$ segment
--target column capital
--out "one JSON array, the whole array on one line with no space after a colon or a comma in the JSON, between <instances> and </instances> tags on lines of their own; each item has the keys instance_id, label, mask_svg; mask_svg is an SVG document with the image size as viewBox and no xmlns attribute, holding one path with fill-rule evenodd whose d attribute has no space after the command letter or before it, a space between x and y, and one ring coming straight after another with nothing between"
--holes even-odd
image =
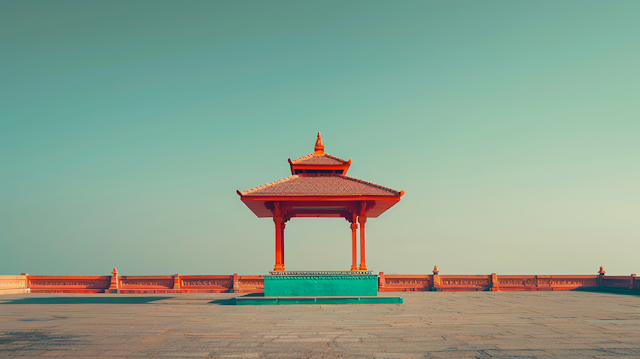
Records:
<instances>
[{"instance_id":1,"label":"column capital","mask_svg":"<svg viewBox=\"0 0 640 359\"><path fill-rule=\"evenodd\" d=\"M366 212L366 202L360 202L360 216L365 216Z\"/></svg>"},{"instance_id":2,"label":"column capital","mask_svg":"<svg viewBox=\"0 0 640 359\"><path fill-rule=\"evenodd\" d=\"M282 213L280 207L280 202L273 202L273 212L274 216L282 216Z\"/></svg>"}]
</instances>

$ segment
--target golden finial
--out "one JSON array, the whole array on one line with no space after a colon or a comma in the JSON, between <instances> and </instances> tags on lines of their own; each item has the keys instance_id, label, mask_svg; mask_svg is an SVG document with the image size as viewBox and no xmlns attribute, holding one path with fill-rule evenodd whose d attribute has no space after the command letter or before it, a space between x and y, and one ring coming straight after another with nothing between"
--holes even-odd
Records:
<instances>
[{"instance_id":1,"label":"golden finial","mask_svg":"<svg viewBox=\"0 0 640 359\"><path fill-rule=\"evenodd\" d=\"M318 132L317 136L317 140L315 146L315 150L314 155L323 155L324 153L324 147L320 132Z\"/></svg>"}]
</instances>

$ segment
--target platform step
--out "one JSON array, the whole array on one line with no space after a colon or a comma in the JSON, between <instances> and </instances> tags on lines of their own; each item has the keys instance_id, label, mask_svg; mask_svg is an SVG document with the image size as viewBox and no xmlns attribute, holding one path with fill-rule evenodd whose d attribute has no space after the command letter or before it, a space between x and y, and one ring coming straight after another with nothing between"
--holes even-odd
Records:
<instances>
[{"instance_id":1,"label":"platform step","mask_svg":"<svg viewBox=\"0 0 640 359\"><path fill-rule=\"evenodd\" d=\"M278 305L301 304L403 304L403 297L386 297L364 296L342 296L320 297L271 297L249 296L235 298L236 305Z\"/></svg>"}]
</instances>

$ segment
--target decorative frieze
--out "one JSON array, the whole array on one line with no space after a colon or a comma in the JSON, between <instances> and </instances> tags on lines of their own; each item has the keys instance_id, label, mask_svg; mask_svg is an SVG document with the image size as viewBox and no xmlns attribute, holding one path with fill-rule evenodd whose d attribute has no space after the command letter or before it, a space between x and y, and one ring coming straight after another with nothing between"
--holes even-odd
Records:
<instances>
[{"instance_id":1,"label":"decorative frieze","mask_svg":"<svg viewBox=\"0 0 640 359\"><path fill-rule=\"evenodd\" d=\"M604 282L605 286L626 287L628 287L630 284L630 280L628 279L622 280L624 279L609 279L605 278Z\"/></svg>"},{"instance_id":2,"label":"decorative frieze","mask_svg":"<svg viewBox=\"0 0 640 359\"><path fill-rule=\"evenodd\" d=\"M426 279L399 279L387 278L386 280L386 284L407 285L422 285L426 286L430 285L430 280Z\"/></svg>"},{"instance_id":3,"label":"decorative frieze","mask_svg":"<svg viewBox=\"0 0 640 359\"><path fill-rule=\"evenodd\" d=\"M489 286L489 280L487 279L446 279L442 278L442 284L445 285L452 285L473 286Z\"/></svg>"},{"instance_id":4,"label":"decorative frieze","mask_svg":"<svg viewBox=\"0 0 640 359\"><path fill-rule=\"evenodd\" d=\"M596 286L596 280L594 279L588 279L584 280L578 279L551 279L550 282L551 285L561 285L582 286Z\"/></svg>"},{"instance_id":5,"label":"decorative frieze","mask_svg":"<svg viewBox=\"0 0 640 359\"><path fill-rule=\"evenodd\" d=\"M246 280L240 279L240 284L244 286L251 286L260 287L264 287L264 281L258 280Z\"/></svg>"},{"instance_id":6,"label":"decorative frieze","mask_svg":"<svg viewBox=\"0 0 640 359\"><path fill-rule=\"evenodd\" d=\"M122 279L120 283L122 287L142 287L146 286L153 287L159 287L172 288L172 279Z\"/></svg>"},{"instance_id":7,"label":"decorative frieze","mask_svg":"<svg viewBox=\"0 0 640 359\"><path fill-rule=\"evenodd\" d=\"M20 279L3 279L5 280L0 280L0 289L7 289L22 288L26 288L27 286L26 284L26 280Z\"/></svg>"},{"instance_id":8,"label":"decorative frieze","mask_svg":"<svg viewBox=\"0 0 640 359\"><path fill-rule=\"evenodd\" d=\"M519 285L524 285L524 280L520 279L504 279L500 277L498 280L500 285L516 285L521 286Z\"/></svg>"},{"instance_id":9,"label":"decorative frieze","mask_svg":"<svg viewBox=\"0 0 640 359\"><path fill-rule=\"evenodd\" d=\"M90 289L103 289L109 286L107 281L76 280L31 280L30 283L31 287L80 287Z\"/></svg>"},{"instance_id":10,"label":"decorative frieze","mask_svg":"<svg viewBox=\"0 0 640 359\"><path fill-rule=\"evenodd\" d=\"M189 279L183 279L182 282L182 286L216 286L229 287L233 284L231 280L216 280L210 279L212 280L204 279L195 280Z\"/></svg>"}]
</instances>

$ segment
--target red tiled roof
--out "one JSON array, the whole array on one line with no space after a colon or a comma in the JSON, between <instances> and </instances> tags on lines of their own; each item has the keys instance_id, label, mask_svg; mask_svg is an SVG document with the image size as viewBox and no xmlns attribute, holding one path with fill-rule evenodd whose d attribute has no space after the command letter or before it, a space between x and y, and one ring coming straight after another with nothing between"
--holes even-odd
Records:
<instances>
[{"instance_id":1,"label":"red tiled roof","mask_svg":"<svg viewBox=\"0 0 640 359\"><path fill-rule=\"evenodd\" d=\"M328 154L324 154L318 155L312 154L305 156L292 161L292 164L313 165L341 165L349 163L347 161Z\"/></svg>"},{"instance_id":2,"label":"red tiled roof","mask_svg":"<svg viewBox=\"0 0 640 359\"><path fill-rule=\"evenodd\" d=\"M356 195L365 196L400 196L400 192L389 188L354 178L336 174L298 174L242 192L241 195L250 197L255 196L352 196Z\"/></svg>"}]
</instances>

